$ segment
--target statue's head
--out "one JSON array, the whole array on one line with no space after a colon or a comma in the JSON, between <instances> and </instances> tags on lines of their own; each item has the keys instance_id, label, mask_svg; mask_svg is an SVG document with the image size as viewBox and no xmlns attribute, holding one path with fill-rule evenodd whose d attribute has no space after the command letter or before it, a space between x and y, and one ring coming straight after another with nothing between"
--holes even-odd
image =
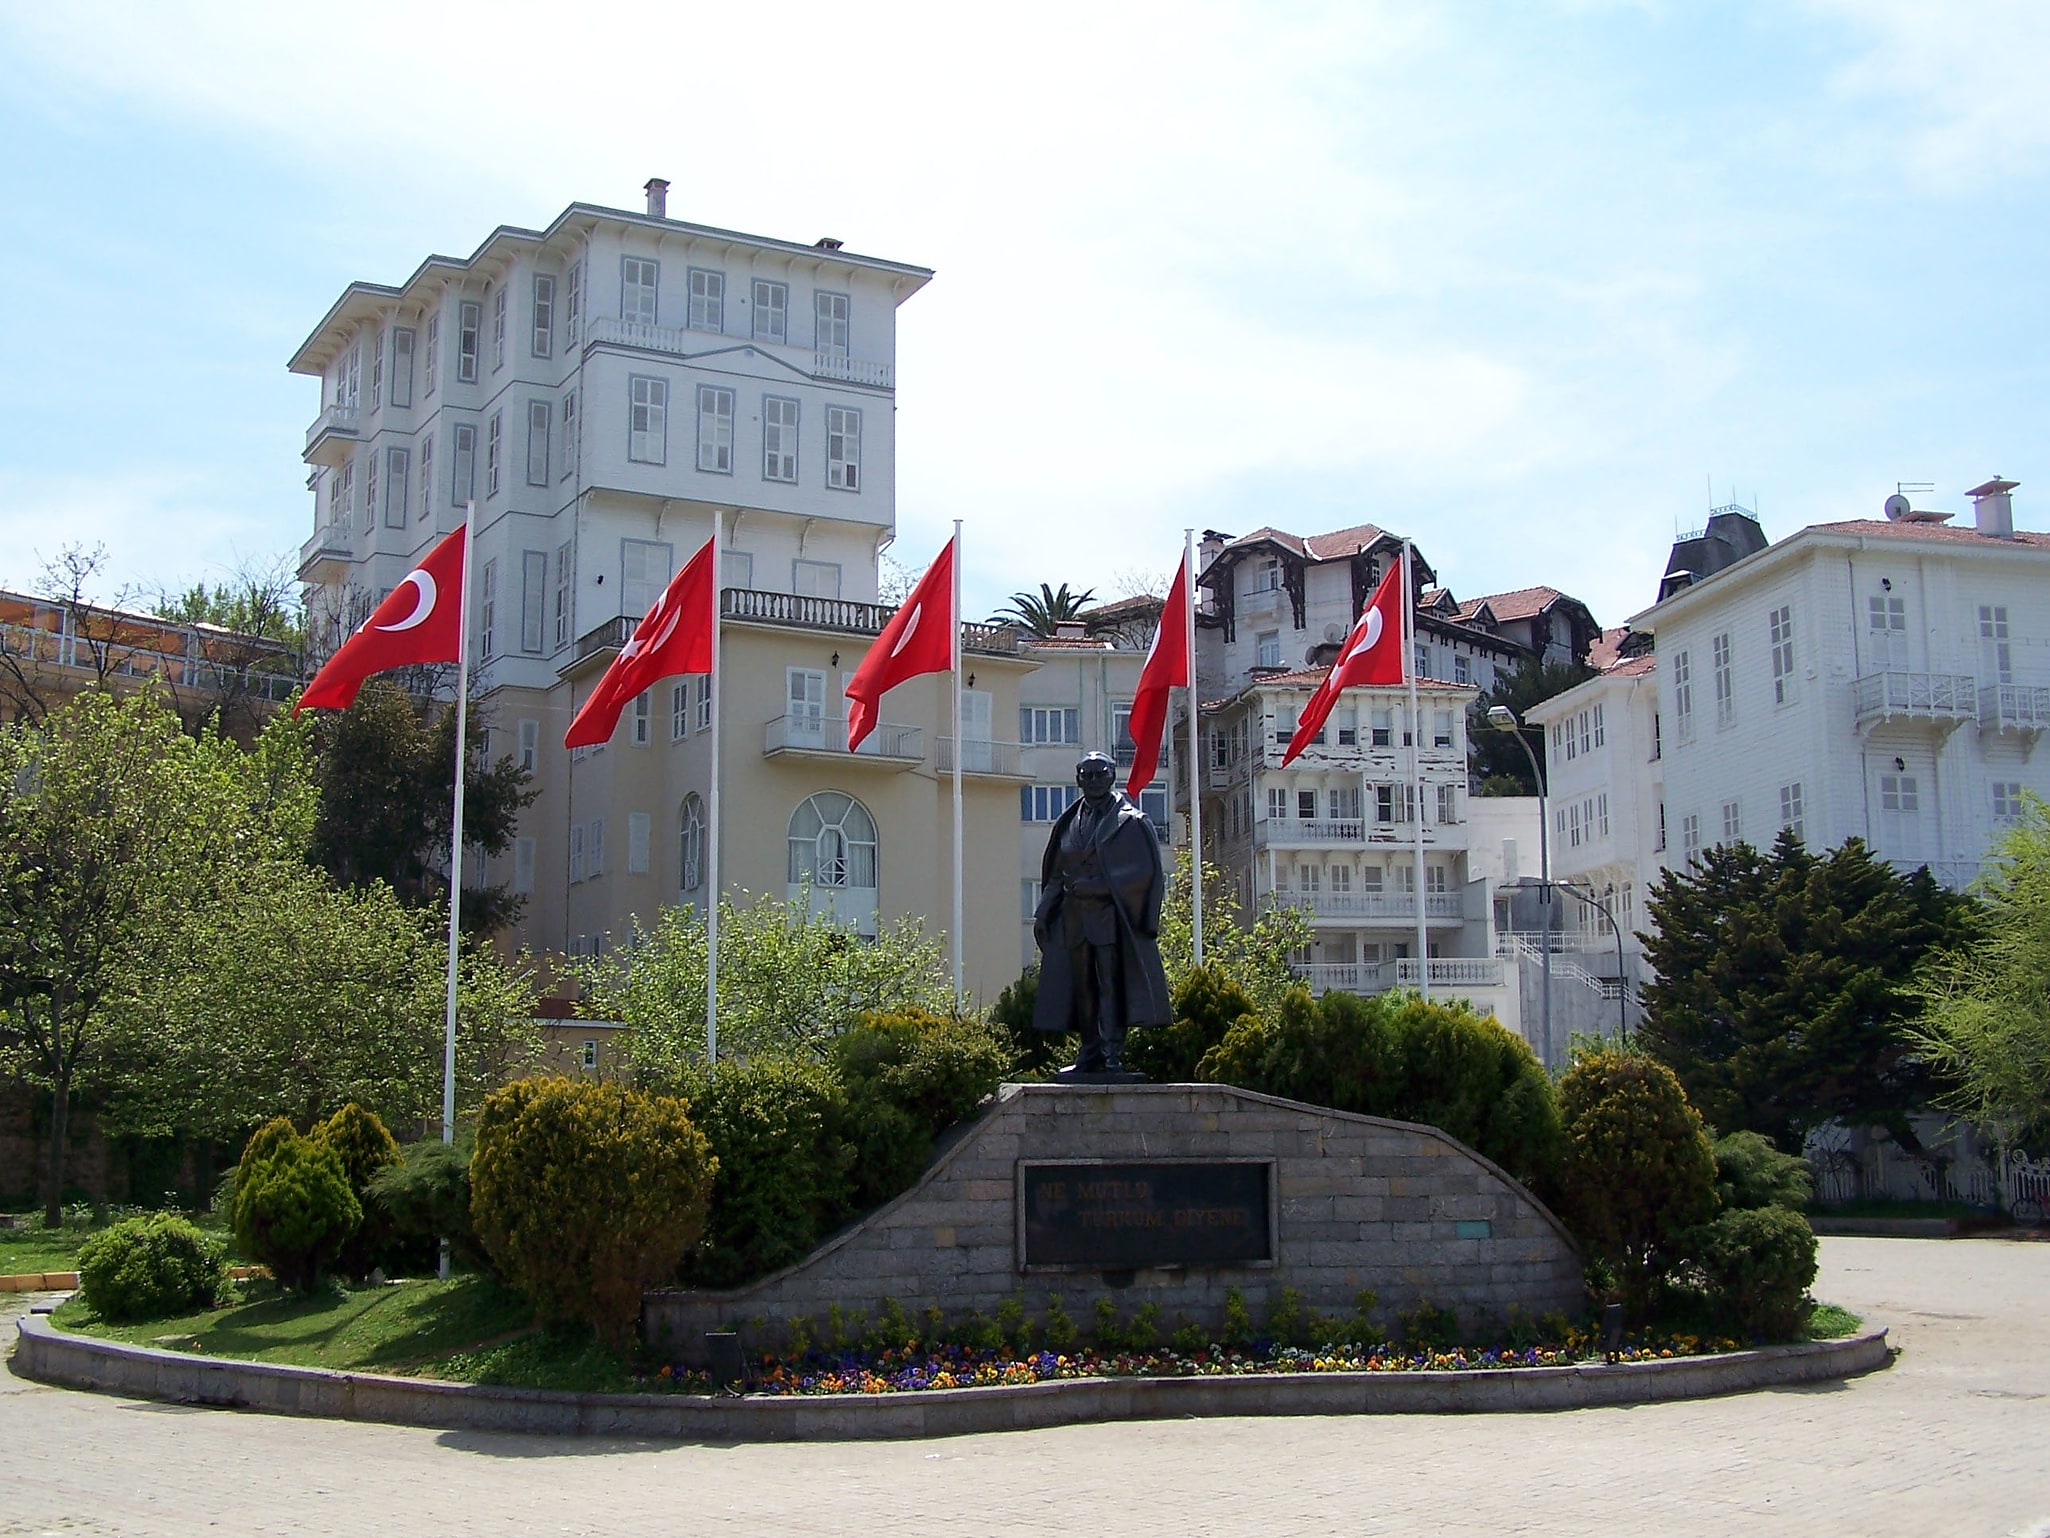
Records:
<instances>
[{"instance_id":1,"label":"statue's head","mask_svg":"<svg viewBox=\"0 0 2050 1538\"><path fill-rule=\"evenodd\" d=\"M1116 779L1116 765L1112 758L1102 752L1090 752L1079 761L1076 768L1076 782L1086 798L1093 802L1100 802L1110 795Z\"/></svg>"}]
</instances>

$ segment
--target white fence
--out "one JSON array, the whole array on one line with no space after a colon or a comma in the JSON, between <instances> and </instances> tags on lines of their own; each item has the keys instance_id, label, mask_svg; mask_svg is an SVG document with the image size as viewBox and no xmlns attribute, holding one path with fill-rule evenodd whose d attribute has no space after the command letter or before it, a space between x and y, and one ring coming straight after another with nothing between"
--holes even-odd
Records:
<instances>
[{"instance_id":1,"label":"white fence","mask_svg":"<svg viewBox=\"0 0 2050 1538\"><path fill-rule=\"evenodd\" d=\"M1829 1124L1810 1133L1806 1153L1815 1183L1816 1201L1826 1205L1862 1200L1945 1202L2006 1211L2023 1221L2039 1222L2050 1207L2050 1158L2036 1161L2017 1153L1985 1148L1970 1129L1930 1118L1917 1131L1925 1151L1915 1154L1890 1138Z\"/></svg>"}]
</instances>

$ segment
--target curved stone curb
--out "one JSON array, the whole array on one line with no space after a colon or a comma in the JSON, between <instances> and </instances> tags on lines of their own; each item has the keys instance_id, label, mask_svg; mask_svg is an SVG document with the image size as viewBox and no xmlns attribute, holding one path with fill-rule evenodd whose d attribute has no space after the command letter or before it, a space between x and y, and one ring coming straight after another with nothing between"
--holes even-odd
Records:
<instances>
[{"instance_id":1,"label":"curved stone curb","mask_svg":"<svg viewBox=\"0 0 2050 1538\"><path fill-rule=\"evenodd\" d=\"M1555 1410L1673 1400L1845 1378L1887 1366L1891 1359L1884 1327L1843 1339L1722 1355L1625 1364L1464 1372L1269 1374L1211 1378L1087 1379L874 1396L706 1398L527 1391L197 1357L55 1330L44 1315L23 1318L12 1370L41 1383L185 1404L474 1431L728 1442L909 1438L1040 1428L1079 1423L1202 1416L1415 1413Z\"/></svg>"}]
</instances>

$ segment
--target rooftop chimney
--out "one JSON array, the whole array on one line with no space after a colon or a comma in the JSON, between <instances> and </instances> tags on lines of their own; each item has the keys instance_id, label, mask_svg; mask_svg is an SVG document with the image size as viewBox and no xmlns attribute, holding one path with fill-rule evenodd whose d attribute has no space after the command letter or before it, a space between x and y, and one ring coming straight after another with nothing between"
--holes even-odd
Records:
<instances>
[{"instance_id":1,"label":"rooftop chimney","mask_svg":"<svg viewBox=\"0 0 2050 1538\"><path fill-rule=\"evenodd\" d=\"M666 196L670 182L660 178L652 178L645 184L646 202L646 211L649 217L666 218Z\"/></svg>"},{"instance_id":2,"label":"rooftop chimney","mask_svg":"<svg viewBox=\"0 0 2050 1538\"><path fill-rule=\"evenodd\" d=\"M1980 534L1997 539L2014 539L2014 528L2011 493L2020 483L1996 477L1966 493L1973 499L1976 527Z\"/></svg>"},{"instance_id":3,"label":"rooftop chimney","mask_svg":"<svg viewBox=\"0 0 2050 1538\"><path fill-rule=\"evenodd\" d=\"M825 236L817 239L814 243L815 248L831 251L836 251L843 248L844 242L839 237Z\"/></svg>"}]
</instances>

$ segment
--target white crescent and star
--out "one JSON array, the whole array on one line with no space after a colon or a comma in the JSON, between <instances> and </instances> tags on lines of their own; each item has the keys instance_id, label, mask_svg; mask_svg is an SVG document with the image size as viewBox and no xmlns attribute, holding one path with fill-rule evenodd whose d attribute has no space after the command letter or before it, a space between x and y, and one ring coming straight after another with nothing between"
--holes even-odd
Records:
<instances>
[{"instance_id":1,"label":"white crescent and star","mask_svg":"<svg viewBox=\"0 0 2050 1538\"><path fill-rule=\"evenodd\" d=\"M922 602L912 608L904 629L891 649L889 656L894 658L901 653L910 642L918 627L922 614Z\"/></svg>"},{"instance_id":2,"label":"white crescent and star","mask_svg":"<svg viewBox=\"0 0 2050 1538\"><path fill-rule=\"evenodd\" d=\"M414 608L408 617L396 623L375 625L377 631L398 632L409 630L423 623L432 615L437 599L437 588L433 577L423 568L417 568L407 574L400 586L412 585L416 590L418 597Z\"/></svg>"},{"instance_id":3,"label":"white crescent and star","mask_svg":"<svg viewBox=\"0 0 2050 1538\"><path fill-rule=\"evenodd\" d=\"M1381 638L1384 628L1384 621L1380 607L1373 607L1365 617L1363 638L1349 650L1345 660L1349 662L1372 650Z\"/></svg>"}]
</instances>

